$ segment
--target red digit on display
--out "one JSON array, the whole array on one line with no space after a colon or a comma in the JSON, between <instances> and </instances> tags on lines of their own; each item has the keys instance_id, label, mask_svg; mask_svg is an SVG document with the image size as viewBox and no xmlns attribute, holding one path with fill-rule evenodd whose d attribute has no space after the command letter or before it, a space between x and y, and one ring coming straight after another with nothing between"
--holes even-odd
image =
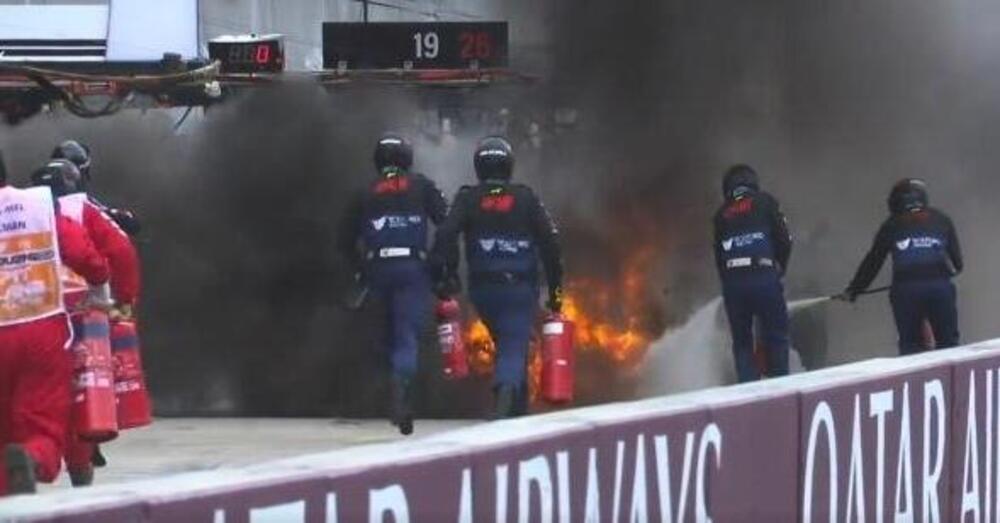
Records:
<instances>
[{"instance_id":1,"label":"red digit on display","mask_svg":"<svg viewBox=\"0 0 1000 523\"><path fill-rule=\"evenodd\" d=\"M265 65L269 63L271 51L270 47L265 44L263 45L258 45L256 50L255 59L256 62L261 65Z\"/></svg>"},{"instance_id":2,"label":"red digit on display","mask_svg":"<svg viewBox=\"0 0 1000 523\"><path fill-rule=\"evenodd\" d=\"M466 60L470 60L475 58L476 42L476 38L474 33L466 32L462 32L459 37L461 46L461 59Z\"/></svg>"},{"instance_id":3,"label":"red digit on display","mask_svg":"<svg viewBox=\"0 0 1000 523\"><path fill-rule=\"evenodd\" d=\"M477 33L475 49L477 58L482 59L487 59L491 57L492 53L492 42L489 34L485 32Z\"/></svg>"}]
</instances>

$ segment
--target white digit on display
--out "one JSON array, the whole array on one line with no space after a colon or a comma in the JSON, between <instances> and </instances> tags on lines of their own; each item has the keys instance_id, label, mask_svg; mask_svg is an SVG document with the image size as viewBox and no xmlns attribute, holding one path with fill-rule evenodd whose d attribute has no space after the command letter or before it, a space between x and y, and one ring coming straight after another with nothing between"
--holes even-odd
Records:
<instances>
[{"instance_id":1,"label":"white digit on display","mask_svg":"<svg viewBox=\"0 0 1000 523\"><path fill-rule=\"evenodd\" d=\"M426 33L418 33L414 34L413 38L415 42L415 55L417 59L433 59L437 57L439 53L439 38L437 32L430 32Z\"/></svg>"},{"instance_id":2,"label":"white digit on display","mask_svg":"<svg viewBox=\"0 0 1000 523\"><path fill-rule=\"evenodd\" d=\"M424 42L426 49L426 57L433 59L437 57L439 52L439 38L437 32L430 32L425 35Z\"/></svg>"}]
</instances>

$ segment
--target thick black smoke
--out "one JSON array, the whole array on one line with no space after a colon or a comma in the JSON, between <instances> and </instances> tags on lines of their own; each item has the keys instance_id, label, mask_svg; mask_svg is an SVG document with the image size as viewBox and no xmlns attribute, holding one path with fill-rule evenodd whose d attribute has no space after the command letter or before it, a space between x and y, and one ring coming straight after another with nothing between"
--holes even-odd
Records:
<instances>
[{"instance_id":1,"label":"thick black smoke","mask_svg":"<svg viewBox=\"0 0 1000 523\"><path fill-rule=\"evenodd\" d=\"M959 281L963 333L967 341L995 335L991 316L1000 295L992 270L998 253L989 226L998 218L992 195L998 184L992 172L1000 154L994 146L999 115L993 100L998 84L995 29L999 11L989 1L971 0L948 4L893 1L827 3L813 2L549 2L544 21L550 37L550 104L581 108L581 129L548 165L545 182L549 199L562 199L561 215L611 246L649 241L658 246L665 271L650 286L667 286L667 317L682 318L718 292L710 251L710 215L719 202L719 178L726 166L742 161L758 167L766 187L783 201L797 242L786 284L790 298L837 292L845 286L885 214L885 196L894 180L908 175L928 179L933 202L953 215L965 242L969 270ZM792 325L805 360L826 363L894 353L894 329L884 299L872 298L857 307L832 308ZM537 3L525 2L521 12L538 16ZM570 264L593 257L579 254Z\"/></svg>"},{"instance_id":2,"label":"thick black smoke","mask_svg":"<svg viewBox=\"0 0 1000 523\"><path fill-rule=\"evenodd\" d=\"M173 121L161 113L128 113L97 122L40 118L5 133L3 145L11 153L16 181L25 182L30 168L44 160L54 142L72 136L89 143L95 152L93 192L111 203L134 207L145 223L140 243L144 265L144 297L141 310L146 362L160 414L185 413L263 415L373 415L382 408L380 370L385 361L378 351L381 318L371 308L351 313L342 306L352 276L333 246L347 201L374 176L371 160L372 144L382 131L410 127L417 107L407 95L349 91L331 95L314 85L292 85L246 94L187 123L182 134L171 133Z\"/></svg>"},{"instance_id":3,"label":"thick black smoke","mask_svg":"<svg viewBox=\"0 0 1000 523\"><path fill-rule=\"evenodd\" d=\"M146 278L143 321L151 379L161 412L273 415L372 415L381 410L378 355L379 319L373 312L347 313L339 305L350 275L332 249L337 222L349 196L371 176L370 145L383 129L398 129L416 136L420 161L451 191L469 176L469 146L486 129L457 107L511 108L519 151L519 176L537 186L563 227L571 275L615 279L632 251L652 246L658 268L648 275L649 330L662 330L717 293L711 258L709 218L718 202L718 176L730 163L747 162L759 168L767 188L783 201L798 241L788 278L789 295L837 291L846 283L884 213L884 195L895 178L918 175L929 180L933 202L953 213L969 259L960 287L964 334L968 340L990 336L1000 288L991 271L1000 252L989 229L999 217L991 194L1000 184L991 174L1000 152L994 144L1000 122L995 27L1000 13L985 0L934 3L882 0L871 2L637 2L516 0L507 8L514 27L531 27L530 46L514 47L515 62L542 73L541 85L500 95L495 91L443 95L430 105L444 108L459 131L454 141L420 133L429 99L407 90L352 90L327 93L313 86L294 85L248 94L189 122L180 136L171 132L173 121L161 112L128 113L92 122L44 115L15 128L0 128L0 139L15 179L23 179L59 139L78 136L97 150L95 190L112 203L135 206L146 223L142 244ZM856 309L832 309L817 319L809 343L830 348L830 362L892 353L892 322L884 304L875 298ZM488 392L483 382L456 387L428 377L422 388L427 415L473 415ZM587 400L621 396L631 390L627 382L588 381ZM579 115L572 129L553 117L558 108ZM530 148L530 121L538 123L541 148ZM437 359L430 350L423 364L433 376Z\"/></svg>"}]
</instances>

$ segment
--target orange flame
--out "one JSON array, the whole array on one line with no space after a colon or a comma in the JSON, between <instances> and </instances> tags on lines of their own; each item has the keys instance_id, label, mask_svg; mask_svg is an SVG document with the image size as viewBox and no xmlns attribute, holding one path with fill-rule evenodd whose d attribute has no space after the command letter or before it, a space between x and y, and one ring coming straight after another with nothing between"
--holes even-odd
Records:
<instances>
[{"instance_id":1,"label":"orange flame","mask_svg":"<svg viewBox=\"0 0 1000 523\"><path fill-rule=\"evenodd\" d=\"M575 323L577 349L581 352L596 352L608 356L614 363L630 367L639 363L653 340L653 335L643 323L651 309L647 292L650 271L654 258L652 249L643 249L632 255L627 261L617 280L609 283L592 279L574 279L569 282L563 308L564 314Z\"/></svg>"},{"instance_id":2,"label":"orange flame","mask_svg":"<svg viewBox=\"0 0 1000 523\"><path fill-rule=\"evenodd\" d=\"M594 353L603 355L618 367L633 368L640 363L655 335L643 322L650 313L650 302L648 292L649 274L655 260L654 249L640 249L627 259L618 278L611 281L583 278L571 278L565 288L562 314L575 323L576 349L579 353ZM478 375L492 374L496 356L496 347L485 324L477 318L466 331L465 338L469 354L470 367ZM541 359L537 341L532 344L532 353L529 359L529 383L534 398L540 382Z\"/></svg>"},{"instance_id":3,"label":"orange flame","mask_svg":"<svg viewBox=\"0 0 1000 523\"><path fill-rule=\"evenodd\" d=\"M471 325L465 333L465 340L468 351L468 359L471 370L478 375L487 375L492 374L496 355L496 347L487 327L481 320L477 319Z\"/></svg>"}]
</instances>

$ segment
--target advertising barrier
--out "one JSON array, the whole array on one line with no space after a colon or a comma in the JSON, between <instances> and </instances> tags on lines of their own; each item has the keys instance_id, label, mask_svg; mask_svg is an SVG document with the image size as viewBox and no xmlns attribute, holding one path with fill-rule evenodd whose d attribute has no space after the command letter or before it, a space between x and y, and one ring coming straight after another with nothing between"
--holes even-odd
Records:
<instances>
[{"instance_id":1,"label":"advertising barrier","mask_svg":"<svg viewBox=\"0 0 1000 523\"><path fill-rule=\"evenodd\" d=\"M1000 340L905 358L879 359L768 381L624 403L609 404L474 426L428 437L295 458L239 469L183 474L167 478L15 498L0 502L0 521L249 523L278 522L438 522L475 523L666 522L995 522L1000 520Z\"/></svg>"}]
</instances>

